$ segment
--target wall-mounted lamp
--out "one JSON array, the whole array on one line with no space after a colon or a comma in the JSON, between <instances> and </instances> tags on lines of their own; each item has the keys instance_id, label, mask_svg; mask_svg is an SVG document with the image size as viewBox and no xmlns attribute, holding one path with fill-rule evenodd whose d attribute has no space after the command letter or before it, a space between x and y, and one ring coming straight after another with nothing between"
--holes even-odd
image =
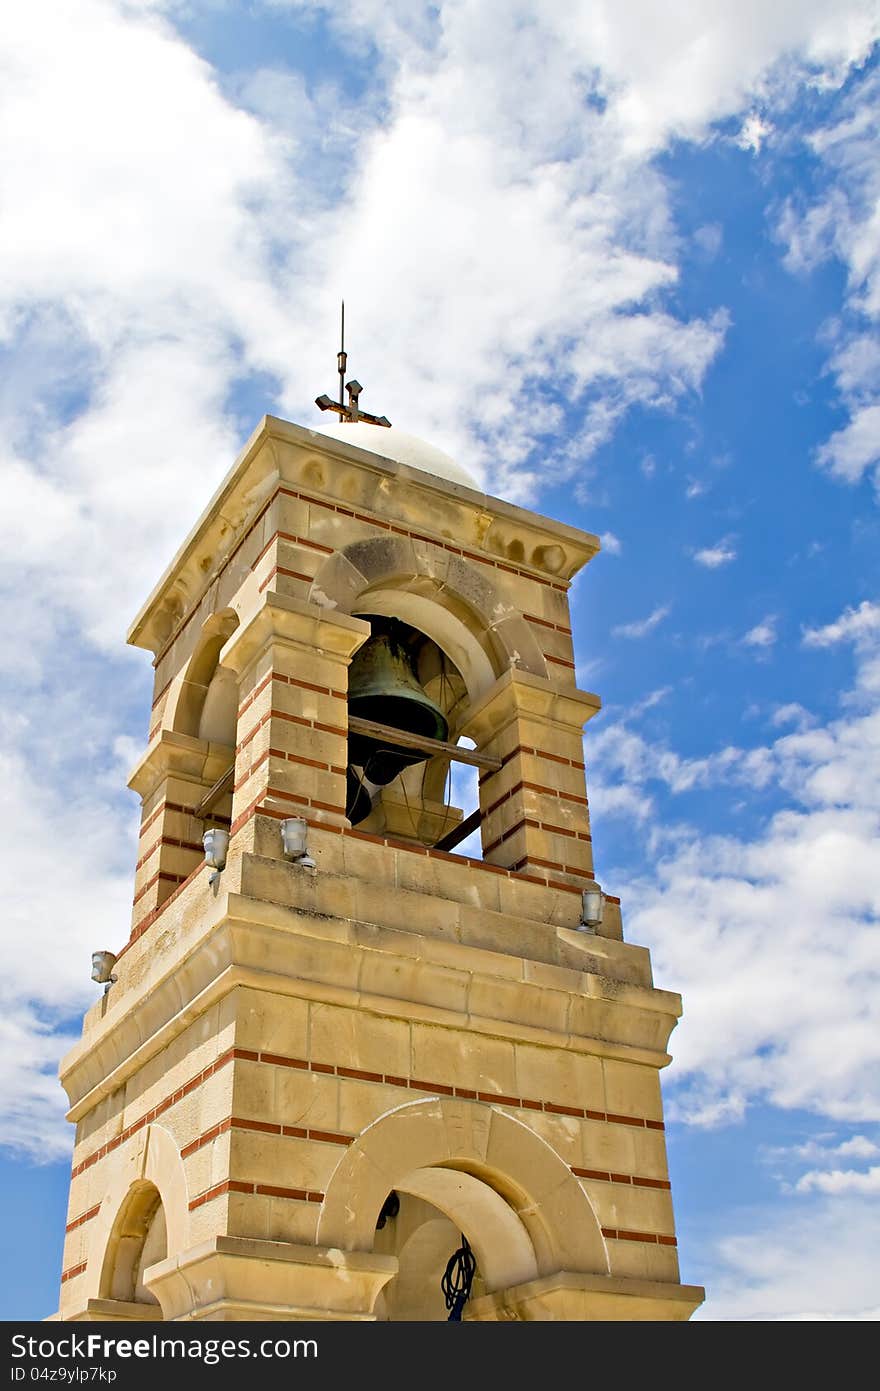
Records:
<instances>
[{"instance_id":1,"label":"wall-mounted lamp","mask_svg":"<svg viewBox=\"0 0 880 1391\"><path fill-rule=\"evenodd\" d=\"M309 855L307 845L308 823L304 817L293 817L281 821L281 832L284 856L304 868L316 868L316 861Z\"/></svg>"},{"instance_id":2,"label":"wall-mounted lamp","mask_svg":"<svg viewBox=\"0 0 880 1391\"><path fill-rule=\"evenodd\" d=\"M117 978L112 972L117 959L116 953L105 950L92 952L92 961L91 980L104 985L104 993L106 994L111 984L116 982Z\"/></svg>"},{"instance_id":3,"label":"wall-mounted lamp","mask_svg":"<svg viewBox=\"0 0 880 1391\"><path fill-rule=\"evenodd\" d=\"M582 905L581 920L578 926L579 931L595 933L602 921L605 898L603 891L597 885L582 892Z\"/></svg>"},{"instance_id":4,"label":"wall-mounted lamp","mask_svg":"<svg viewBox=\"0 0 880 1391\"><path fill-rule=\"evenodd\" d=\"M225 866L230 836L229 832L221 828L210 828L203 834L203 843L205 854L205 862L213 871L209 878L209 884L214 884Z\"/></svg>"}]
</instances>

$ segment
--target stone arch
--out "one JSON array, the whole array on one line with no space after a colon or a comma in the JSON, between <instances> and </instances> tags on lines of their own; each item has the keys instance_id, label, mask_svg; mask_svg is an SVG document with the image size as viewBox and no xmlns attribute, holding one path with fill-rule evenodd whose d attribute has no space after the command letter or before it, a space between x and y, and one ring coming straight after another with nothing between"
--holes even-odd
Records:
<instances>
[{"instance_id":1,"label":"stone arch","mask_svg":"<svg viewBox=\"0 0 880 1391\"><path fill-rule=\"evenodd\" d=\"M175 732L199 738L207 742L235 745L238 696L237 676L219 665L219 656L223 647L240 622L238 616L232 609L225 609L210 616L203 625L195 650L181 673L176 677L168 701L165 726Z\"/></svg>"},{"instance_id":2,"label":"stone arch","mask_svg":"<svg viewBox=\"0 0 880 1391\"><path fill-rule=\"evenodd\" d=\"M86 1297L134 1300L144 1265L185 1250L189 1243L188 1191L183 1163L174 1139L167 1130L153 1122L133 1137L114 1155L113 1172L90 1236L86 1278ZM154 1244L159 1233L153 1224L159 1219L164 1225L164 1249L152 1249L148 1243L152 1232ZM141 1289L139 1301L155 1303L155 1298Z\"/></svg>"},{"instance_id":3,"label":"stone arch","mask_svg":"<svg viewBox=\"0 0 880 1391\"><path fill-rule=\"evenodd\" d=\"M498 587L477 566L460 556L431 548L419 548L408 538L384 536L354 543L328 557L318 570L309 593L310 602L352 614L367 612L394 614L428 635L443 649L461 672L473 702L507 669L512 666L546 678L548 674L545 658L535 637L521 613L505 599Z\"/></svg>"},{"instance_id":4,"label":"stone arch","mask_svg":"<svg viewBox=\"0 0 880 1391\"><path fill-rule=\"evenodd\" d=\"M462 1099L440 1097L403 1104L366 1128L343 1156L327 1186L316 1235L320 1244L350 1251L372 1251L377 1220L389 1191L409 1192L431 1204L466 1232L491 1290L562 1270L608 1274L608 1256L600 1225L586 1193L559 1155L527 1125L495 1107Z\"/></svg>"}]
</instances>

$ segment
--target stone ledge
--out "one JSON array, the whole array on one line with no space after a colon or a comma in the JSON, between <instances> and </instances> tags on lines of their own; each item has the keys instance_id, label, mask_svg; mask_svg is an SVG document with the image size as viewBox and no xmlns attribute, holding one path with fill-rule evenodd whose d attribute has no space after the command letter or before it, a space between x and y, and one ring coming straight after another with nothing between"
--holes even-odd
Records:
<instances>
[{"instance_id":1,"label":"stone ledge","mask_svg":"<svg viewBox=\"0 0 880 1391\"><path fill-rule=\"evenodd\" d=\"M590 1321L687 1321L705 1298L705 1290L701 1287L654 1281L560 1271L554 1274L474 1299L466 1305L465 1321L530 1321L543 1320Z\"/></svg>"},{"instance_id":2,"label":"stone ledge","mask_svg":"<svg viewBox=\"0 0 880 1391\"><path fill-rule=\"evenodd\" d=\"M164 1320L220 1319L225 1320L304 1319L370 1320L377 1295L399 1270L396 1257L265 1240L221 1235L147 1268L144 1283L160 1301Z\"/></svg>"}]
</instances>

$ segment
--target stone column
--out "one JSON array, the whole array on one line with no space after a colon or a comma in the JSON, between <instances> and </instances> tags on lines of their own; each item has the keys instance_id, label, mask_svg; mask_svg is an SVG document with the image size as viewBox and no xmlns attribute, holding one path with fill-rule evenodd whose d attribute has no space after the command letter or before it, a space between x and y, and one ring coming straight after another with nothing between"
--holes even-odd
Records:
<instances>
[{"instance_id":1,"label":"stone column","mask_svg":"<svg viewBox=\"0 0 880 1391\"><path fill-rule=\"evenodd\" d=\"M238 673L240 696L232 816L233 834L256 810L280 817L303 816L316 823L346 826L347 711L348 663L371 632L368 622L316 606L289 595L266 590L252 618L233 634L220 656L221 665Z\"/></svg>"},{"instance_id":2,"label":"stone column","mask_svg":"<svg viewBox=\"0 0 880 1391\"><path fill-rule=\"evenodd\" d=\"M593 865L582 747L582 725L601 707L597 695L565 688L527 672L509 669L473 708L462 733L474 740L479 751L501 759L503 767L480 777L481 830L484 859L489 863L585 887L592 878Z\"/></svg>"},{"instance_id":3,"label":"stone column","mask_svg":"<svg viewBox=\"0 0 880 1391\"><path fill-rule=\"evenodd\" d=\"M152 743L132 774L128 785L142 796L142 816L135 879L132 924L133 935L144 929L155 912L204 859L202 836L206 824L195 815L201 801L230 765L232 748L163 729ZM224 824L223 814L228 808L228 801L212 810L212 824Z\"/></svg>"}]
</instances>

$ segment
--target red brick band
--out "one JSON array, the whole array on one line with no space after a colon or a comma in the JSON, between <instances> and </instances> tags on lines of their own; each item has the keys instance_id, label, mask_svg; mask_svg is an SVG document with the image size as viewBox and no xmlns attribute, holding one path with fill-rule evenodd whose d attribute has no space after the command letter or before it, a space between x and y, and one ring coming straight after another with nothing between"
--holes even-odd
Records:
<instances>
[{"instance_id":1,"label":"red brick band","mask_svg":"<svg viewBox=\"0 0 880 1391\"><path fill-rule=\"evenodd\" d=\"M203 855L204 851L203 845L178 839L173 837L163 835L158 837L136 863L135 872L143 866L158 849L165 847L180 848Z\"/></svg>"},{"instance_id":2,"label":"red brick band","mask_svg":"<svg viewBox=\"0 0 880 1391\"><path fill-rule=\"evenodd\" d=\"M140 1118L73 1168L71 1174L72 1180L185 1097L233 1060L240 1060L421 1091L554 1114L663 1131L665 1127L662 1121L611 1113L493 1092L476 1091L427 1079L412 1078L233 1046ZM347 1145L353 1137L326 1131L309 1130L272 1123L230 1117L185 1146L180 1153L185 1157L231 1127L259 1129L269 1133L293 1135ZM572 1170L580 1175L593 1176L589 1171Z\"/></svg>"},{"instance_id":3,"label":"red brick band","mask_svg":"<svg viewBox=\"0 0 880 1391\"><path fill-rule=\"evenodd\" d=\"M163 871L158 871L134 896L132 905L136 905L145 894L159 882L163 881L171 883L178 887L182 886L188 876L173 874Z\"/></svg>"},{"instance_id":4,"label":"red brick band","mask_svg":"<svg viewBox=\"0 0 880 1391\"><path fill-rule=\"evenodd\" d=\"M307 681L275 671L271 671L265 676L240 706L238 710L239 720L250 706L271 682L289 685L316 693L329 696L337 700L348 701L346 692Z\"/></svg>"},{"instance_id":5,"label":"red brick band","mask_svg":"<svg viewBox=\"0 0 880 1391\"><path fill-rule=\"evenodd\" d=\"M664 1122L644 1118L587 1109L541 1100L493 1092L477 1091L443 1083L431 1079L409 1078L400 1075L349 1067L268 1052L236 1050L236 1056L244 1056L250 1061L343 1078L395 1086L429 1093L456 1097L512 1107L631 1126L639 1128L665 1129Z\"/></svg>"},{"instance_id":6,"label":"red brick band","mask_svg":"<svg viewBox=\"0 0 880 1391\"><path fill-rule=\"evenodd\" d=\"M153 1121L235 1058L255 1059L258 1055L248 1050L231 1048L192 1078L112 1139L108 1141L74 1167L71 1172L71 1181L100 1159L117 1148L145 1126Z\"/></svg>"},{"instance_id":7,"label":"red brick band","mask_svg":"<svg viewBox=\"0 0 880 1391\"><path fill-rule=\"evenodd\" d=\"M259 586L259 591L261 594L278 574L293 578L311 584L313 577L307 574L295 571L291 569L279 566L274 566L270 571L268 575Z\"/></svg>"},{"instance_id":8,"label":"red brick band","mask_svg":"<svg viewBox=\"0 0 880 1391\"><path fill-rule=\"evenodd\" d=\"M98 1204L69 1222L68 1222L65 1228L66 1233L70 1233L81 1225L93 1219L100 1212L100 1204Z\"/></svg>"},{"instance_id":9,"label":"red brick band","mask_svg":"<svg viewBox=\"0 0 880 1391\"><path fill-rule=\"evenodd\" d=\"M188 806L167 800L163 800L142 824L139 833L139 838L142 838L146 831L161 814L165 811L177 812L186 815L194 816L197 808Z\"/></svg>"},{"instance_id":10,"label":"red brick band","mask_svg":"<svg viewBox=\"0 0 880 1391\"><path fill-rule=\"evenodd\" d=\"M677 1239L673 1236L664 1235L655 1233L649 1233L602 1227L602 1235L607 1239L624 1240L677 1247Z\"/></svg>"},{"instance_id":11,"label":"red brick band","mask_svg":"<svg viewBox=\"0 0 880 1391\"><path fill-rule=\"evenodd\" d=\"M333 548L300 536L279 530L273 533L253 563L252 570L258 565L275 541L282 540L296 544L316 551L325 555L330 555L334 553Z\"/></svg>"},{"instance_id":12,"label":"red brick band","mask_svg":"<svg viewBox=\"0 0 880 1391\"><path fill-rule=\"evenodd\" d=\"M252 741L260 730L273 718L303 727L344 737L348 736L348 730L340 726L330 725L326 723L282 711L273 707L263 715L238 744L235 751L237 757ZM296 755L281 753L280 756L288 758L292 761L298 761ZM318 761L314 766L325 767L331 766Z\"/></svg>"},{"instance_id":13,"label":"red brick band","mask_svg":"<svg viewBox=\"0 0 880 1391\"><path fill-rule=\"evenodd\" d=\"M556 631L568 636L572 636L572 629L568 627L529 613L524 612L523 615L527 622L536 624L542 627Z\"/></svg>"},{"instance_id":14,"label":"red brick band","mask_svg":"<svg viewBox=\"0 0 880 1391\"><path fill-rule=\"evenodd\" d=\"M609 1171L601 1171L582 1168L572 1165L571 1169L576 1176L592 1180L670 1191L672 1187L670 1181L617 1173Z\"/></svg>"},{"instance_id":15,"label":"red brick band","mask_svg":"<svg viewBox=\"0 0 880 1391\"><path fill-rule=\"evenodd\" d=\"M62 1284L85 1271L87 1266L87 1262L82 1262L62 1272L61 1279Z\"/></svg>"},{"instance_id":16,"label":"red brick band","mask_svg":"<svg viewBox=\"0 0 880 1391\"><path fill-rule=\"evenodd\" d=\"M584 842L589 842L593 839L589 833L576 831L558 824L545 822L529 817L522 817L493 841L485 847L484 853L489 854L504 842L512 837L519 831L527 827L544 831L548 833L577 839ZM563 865L552 862L545 862L559 869L564 869Z\"/></svg>"},{"instance_id":17,"label":"red brick band","mask_svg":"<svg viewBox=\"0 0 880 1391\"><path fill-rule=\"evenodd\" d=\"M534 791L544 795L551 796L561 800L568 801L586 808L589 800L584 796L568 793L559 789L521 779L506 792L487 807L484 815L487 816L497 809L518 792L525 789Z\"/></svg>"},{"instance_id":18,"label":"red brick band","mask_svg":"<svg viewBox=\"0 0 880 1391\"><path fill-rule=\"evenodd\" d=\"M215 1198L230 1193L240 1193L252 1195L263 1195L318 1203L322 1203L325 1195L321 1192L290 1188L283 1188L273 1185L227 1180L205 1191L189 1202L189 1210L192 1211Z\"/></svg>"},{"instance_id":19,"label":"red brick band","mask_svg":"<svg viewBox=\"0 0 880 1391\"><path fill-rule=\"evenodd\" d=\"M569 766L581 771L585 771L585 762L568 758L531 746L518 745L501 758L501 769L488 771L479 775L479 785L483 786L489 779L496 776L514 758L519 755L524 754L544 759L559 765Z\"/></svg>"}]
</instances>

